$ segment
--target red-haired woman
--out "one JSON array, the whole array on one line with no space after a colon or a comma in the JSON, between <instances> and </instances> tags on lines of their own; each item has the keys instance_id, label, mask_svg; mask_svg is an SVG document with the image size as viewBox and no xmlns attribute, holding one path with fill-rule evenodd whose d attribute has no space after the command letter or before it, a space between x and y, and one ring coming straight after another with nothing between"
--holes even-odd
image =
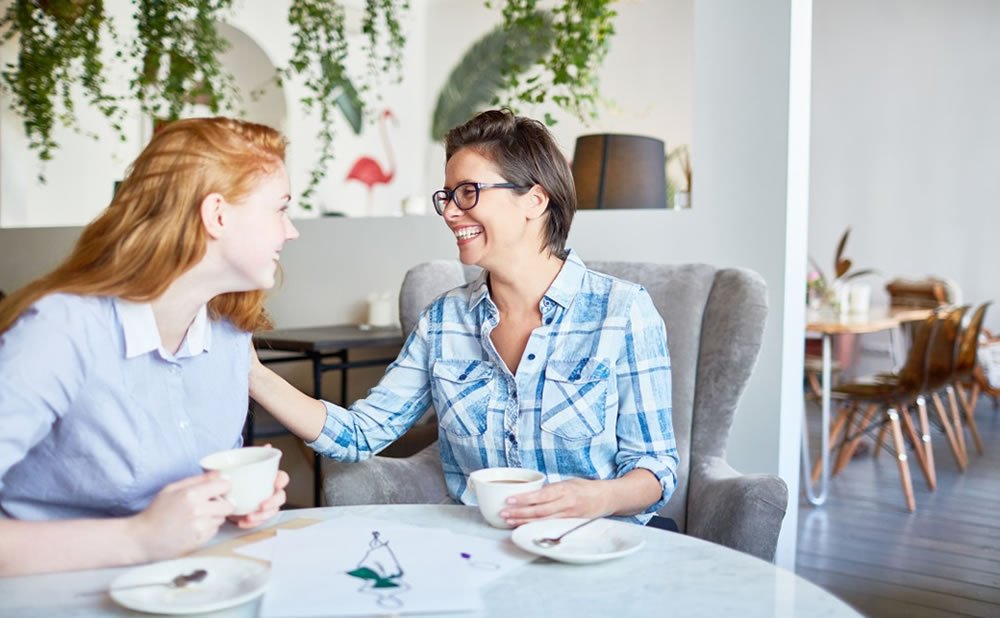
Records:
<instances>
[{"instance_id":1,"label":"red-haired woman","mask_svg":"<svg viewBox=\"0 0 1000 618\"><path fill-rule=\"evenodd\" d=\"M285 139L270 127L222 118L179 120L159 130L131 167L109 207L85 228L71 255L59 267L0 302L0 533L0 576L110 566L170 558L209 541L233 509L222 497L229 485L215 474L201 474L197 461L210 452L239 446L248 402L248 348L252 331L267 326L262 290L273 286L283 243L299 235L288 217L289 183L284 163ZM254 513L234 520L242 527L252 527L273 516L284 501L288 474L279 473L274 494Z\"/></svg>"}]
</instances>

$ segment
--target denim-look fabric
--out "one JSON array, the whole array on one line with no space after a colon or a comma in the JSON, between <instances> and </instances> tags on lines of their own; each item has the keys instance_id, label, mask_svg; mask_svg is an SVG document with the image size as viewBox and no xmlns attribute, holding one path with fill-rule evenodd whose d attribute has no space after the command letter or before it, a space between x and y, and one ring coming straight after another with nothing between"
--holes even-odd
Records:
<instances>
[{"instance_id":1,"label":"denim-look fabric","mask_svg":"<svg viewBox=\"0 0 1000 618\"><path fill-rule=\"evenodd\" d=\"M151 305L112 298L51 293L37 302L0 338L0 511L16 519L41 520L131 515L145 508L163 485L201 472L197 461L206 454L242 445L241 431L247 411L250 334L237 329L229 322L209 319L203 306L189 329L176 355L162 348Z\"/></svg>"},{"instance_id":2,"label":"denim-look fabric","mask_svg":"<svg viewBox=\"0 0 1000 618\"><path fill-rule=\"evenodd\" d=\"M508 466L531 468L547 474L549 483L571 478L614 479L640 467L651 471L661 483L663 497L632 521L644 522L669 499L676 483L677 456L671 421L671 372L664 325L647 292L640 286L588 270L572 251L541 303L542 325L532 332L515 375L511 375L489 337L499 320L499 312L490 297L485 273L477 280L442 295L425 310L399 356L376 387L347 410L327 402L327 419L321 434L310 446L320 453L339 460L354 461L371 457L405 432L432 404L438 414L441 457L449 494L462 503L475 504L475 496L466 479L471 472L485 467Z\"/></svg>"}]
</instances>

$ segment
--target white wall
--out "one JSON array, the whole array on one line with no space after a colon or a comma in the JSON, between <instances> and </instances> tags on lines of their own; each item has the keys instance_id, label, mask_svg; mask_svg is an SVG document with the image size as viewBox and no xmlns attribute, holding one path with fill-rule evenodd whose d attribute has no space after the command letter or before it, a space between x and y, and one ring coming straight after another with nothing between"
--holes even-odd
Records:
<instances>
[{"instance_id":1,"label":"white wall","mask_svg":"<svg viewBox=\"0 0 1000 618\"><path fill-rule=\"evenodd\" d=\"M0 227L84 225L109 203L114 181L120 180L151 134L151 119L142 116L134 103L122 104L127 113L125 126L127 142L119 143L102 115L78 103L80 126L100 137L98 142L60 126L54 136L60 147L54 158L43 168L27 145L22 119L9 109L6 94L0 108ZM395 177L390 185L375 186L370 207L365 186L344 179L356 158L366 154L388 168L388 158L377 127L369 122L359 137L338 117L335 145L337 154L317 192L313 212L296 212L297 216L316 216L316 208L343 212L351 216L399 214L403 198L426 193L421 169L401 161L401 154L424 151L429 123L428 113L411 102L423 100L424 82L425 11L421 3L406 16L409 34L404 57L405 82L383 88L381 101L373 100L373 118L380 109L391 108L399 122L389 125L389 140L397 161ZM287 21L288 0L274 0L267 2L241 3L224 21L261 48L242 58L222 57L233 62L232 70L241 82L256 88L274 74L272 66L285 66L291 54L291 30ZM252 102L246 92L245 118L282 128L290 141L287 160L294 191L305 187L316 156L318 119L306 113L299 99L308 94L299 78L286 80L277 112L284 117L277 123L273 110L260 110L264 101ZM361 48L361 4L356 0L348 0L347 21L352 57L348 67L354 76L363 74L365 63ZM122 44L129 44L134 33L131 0L107 0L106 12L116 24ZM106 49L106 61L116 79L109 80L109 92L127 97L131 67L111 57L113 50ZM0 45L0 65L16 61L17 42L12 40ZM258 65L256 79L246 71L246 64L262 54L271 62ZM37 182L36 177L44 168L47 184ZM5 11L13 0L0 0L0 11ZM189 115L202 115L208 112L198 108Z\"/></svg>"},{"instance_id":2,"label":"white wall","mask_svg":"<svg viewBox=\"0 0 1000 618\"><path fill-rule=\"evenodd\" d=\"M812 178L809 252L826 270L831 269L836 242L847 225L853 227L846 254L859 266L877 268L882 276L868 279L877 288L894 276L920 277L931 274L953 278L962 287L966 301L1000 300L1000 276L997 269L997 232L1000 228L1000 78L1000 4L992 0L815 0ZM1000 329L1000 307L987 313L987 325Z\"/></svg>"}]
</instances>

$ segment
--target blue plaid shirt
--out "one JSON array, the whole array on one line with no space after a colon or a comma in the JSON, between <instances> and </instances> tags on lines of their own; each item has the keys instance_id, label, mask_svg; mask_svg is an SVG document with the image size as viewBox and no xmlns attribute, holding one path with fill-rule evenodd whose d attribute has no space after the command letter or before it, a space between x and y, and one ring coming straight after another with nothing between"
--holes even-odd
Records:
<instances>
[{"instance_id":1,"label":"blue plaid shirt","mask_svg":"<svg viewBox=\"0 0 1000 618\"><path fill-rule=\"evenodd\" d=\"M323 455L348 462L370 458L405 432L433 405L439 420L440 449L447 488L454 500L475 505L475 497L467 482L469 473L482 468L500 466L531 468L546 474L549 483L572 478L614 479L640 467L651 471L661 483L662 497L643 514L628 519L642 523L667 502L675 487L678 460L671 420L671 369L664 324L647 292L641 286L588 270L572 251L541 303L542 325L532 332L515 374L511 374L491 341L490 332L499 324L499 312L489 294L485 273L477 280L439 296L424 312L396 360L366 398L346 409L326 402L327 418L320 436L308 445Z\"/></svg>"}]
</instances>

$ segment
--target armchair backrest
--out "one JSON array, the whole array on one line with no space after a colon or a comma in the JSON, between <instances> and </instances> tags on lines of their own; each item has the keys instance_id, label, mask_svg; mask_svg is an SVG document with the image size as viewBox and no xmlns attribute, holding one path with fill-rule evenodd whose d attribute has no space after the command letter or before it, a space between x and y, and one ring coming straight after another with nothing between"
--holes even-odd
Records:
<instances>
[{"instance_id":1,"label":"armchair backrest","mask_svg":"<svg viewBox=\"0 0 1000 618\"><path fill-rule=\"evenodd\" d=\"M673 386L673 425L680 460L677 491L660 514L673 517L682 532L686 530L688 480L692 457L723 457L734 413L757 359L767 312L766 285L758 274L744 269L720 269L704 264L671 265L627 262L587 262L590 269L641 284L648 291L665 322L671 359ZM456 261L444 260L417 265L406 274L400 293L400 318L405 334L411 331L423 309L438 295L475 278L479 269L463 266Z\"/></svg>"}]
</instances>

